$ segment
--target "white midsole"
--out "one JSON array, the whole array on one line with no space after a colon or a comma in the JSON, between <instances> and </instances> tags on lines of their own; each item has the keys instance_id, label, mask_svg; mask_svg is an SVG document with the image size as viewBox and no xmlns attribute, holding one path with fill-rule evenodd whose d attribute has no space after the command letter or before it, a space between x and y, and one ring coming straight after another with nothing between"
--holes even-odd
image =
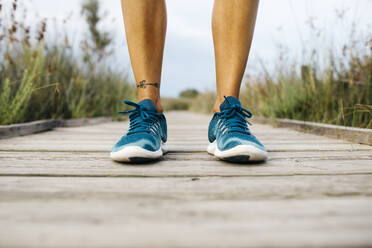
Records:
<instances>
[{"instance_id":1,"label":"white midsole","mask_svg":"<svg viewBox=\"0 0 372 248\"><path fill-rule=\"evenodd\" d=\"M220 151L218 148L216 141L213 141L215 142L209 144L207 150L207 152L221 159L237 156L248 155L249 157L249 161L263 161L267 159L268 157L268 153L252 145L238 145L230 149L224 151Z\"/></svg>"},{"instance_id":2,"label":"white midsole","mask_svg":"<svg viewBox=\"0 0 372 248\"><path fill-rule=\"evenodd\" d=\"M140 158L155 159L159 158L163 156L163 154L167 153L168 151L167 145L164 143L162 143L160 148L156 151L150 151L145 149L138 146L128 146L116 152L112 152L111 151L110 156L114 161L123 162L130 162L130 158L134 158L135 157Z\"/></svg>"}]
</instances>

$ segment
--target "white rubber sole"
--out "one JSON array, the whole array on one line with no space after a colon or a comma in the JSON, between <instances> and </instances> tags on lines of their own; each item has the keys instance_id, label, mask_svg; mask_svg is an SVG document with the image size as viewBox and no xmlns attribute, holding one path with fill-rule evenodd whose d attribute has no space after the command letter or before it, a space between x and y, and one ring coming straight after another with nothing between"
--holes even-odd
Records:
<instances>
[{"instance_id":1,"label":"white rubber sole","mask_svg":"<svg viewBox=\"0 0 372 248\"><path fill-rule=\"evenodd\" d=\"M161 158L164 154L168 152L167 144L163 143L158 151L150 151L137 146L129 146L124 148L119 151L115 152L111 152L110 155L111 159L118 162L143 162L155 160Z\"/></svg>"},{"instance_id":2,"label":"white rubber sole","mask_svg":"<svg viewBox=\"0 0 372 248\"><path fill-rule=\"evenodd\" d=\"M215 140L214 142L209 144L207 150L207 152L213 155L222 160L226 160L236 162L245 162L254 161L258 162L261 161L265 161L268 157L268 153L252 145L238 145L230 149L224 151L220 151L218 148Z\"/></svg>"}]
</instances>

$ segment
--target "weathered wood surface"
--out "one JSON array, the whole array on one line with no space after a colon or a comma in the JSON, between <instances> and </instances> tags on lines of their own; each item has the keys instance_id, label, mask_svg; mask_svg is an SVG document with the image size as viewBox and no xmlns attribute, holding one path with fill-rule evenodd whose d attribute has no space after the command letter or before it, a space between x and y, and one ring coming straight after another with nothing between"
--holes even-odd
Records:
<instances>
[{"instance_id":1,"label":"weathered wood surface","mask_svg":"<svg viewBox=\"0 0 372 248\"><path fill-rule=\"evenodd\" d=\"M207 127L210 117L182 112L167 113L170 151L160 162L142 165L126 165L113 162L108 158L109 149L126 130L127 123L114 122L84 127L58 128L51 132L0 140L0 247L322 247L372 247L372 147L298 132L288 129L256 124L252 126L253 131L270 151L268 162L259 164L239 165L219 161L205 152L207 142Z\"/></svg>"},{"instance_id":2,"label":"weathered wood surface","mask_svg":"<svg viewBox=\"0 0 372 248\"><path fill-rule=\"evenodd\" d=\"M41 120L37 121L10 125L0 125L0 139L3 139L17 136L28 135L33 133L44 132L48 130L51 130L59 125L59 121L57 120Z\"/></svg>"},{"instance_id":3,"label":"weathered wood surface","mask_svg":"<svg viewBox=\"0 0 372 248\"><path fill-rule=\"evenodd\" d=\"M111 121L114 119L110 117L96 117L94 118L87 118L60 120L48 119L50 120L42 120L24 123L8 125L0 125L0 139L4 139L19 136L23 136L46 131L51 130L57 127L74 127L79 126L94 125Z\"/></svg>"},{"instance_id":4,"label":"weathered wood surface","mask_svg":"<svg viewBox=\"0 0 372 248\"><path fill-rule=\"evenodd\" d=\"M304 132L327 136L333 138L337 138L346 140L357 143L363 144L372 145L372 129L362 128L358 128L336 125L327 124L296 120L284 119L277 119L273 120L269 118L259 117L255 119L257 122L265 124L273 124L277 127L285 127Z\"/></svg>"}]
</instances>

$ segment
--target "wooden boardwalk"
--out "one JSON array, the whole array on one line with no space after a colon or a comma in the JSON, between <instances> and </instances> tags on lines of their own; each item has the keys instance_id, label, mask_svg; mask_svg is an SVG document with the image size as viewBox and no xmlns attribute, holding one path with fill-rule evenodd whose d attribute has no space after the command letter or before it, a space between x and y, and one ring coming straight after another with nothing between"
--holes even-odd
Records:
<instances>
[{"instance_id":1,"label":"wooden boardwalk","mask_svg":"<svg viewBox=\"0 0 372 248\"><path fill-rule=\"evenodd\" d=\"M181 112L172 112L167 114L169 129L169 152L161 162L143 165L128 165L112 162L108 155L110 148L126 130L127 123L114 122L91 126L68 128L59 128L53 131L22 137L0 140L0 247L220 247L372 247L372 147L298 132L287 129L256 124L252 126L253 131L269 150L270 159L264 164L239 165L217 161L205 152L207 144L207 127L210 116Z\"/></svg>"}]
</instances>

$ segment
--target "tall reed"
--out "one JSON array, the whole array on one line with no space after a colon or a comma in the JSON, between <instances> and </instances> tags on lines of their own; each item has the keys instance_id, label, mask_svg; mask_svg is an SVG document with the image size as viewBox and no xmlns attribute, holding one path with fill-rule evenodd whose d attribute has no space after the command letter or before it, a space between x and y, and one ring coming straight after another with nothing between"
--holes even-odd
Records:
<instances>
[{"instance_id":1,"label":"tall reed","mask_svg":"<svg viewBox=\"0 0 372 248\"><path fill-rule=\"evenodd\" d=\"M348 37L343 44L339 42L340 31L332 27L317 28L315 24L310 21L308 26L304 26L302 31L308 34L308 42L303 43L302 54L298 55L291 54L291 49L279 43L277 58L269 61L263 62L254 75L246 74L240 96L243 105L250 109L255 116L264 116L272 118L284 118L325 123L364 128L372 128L372 32L368 29L354 23L349 23L348 28L343 26L342 34ZM214 93L200 94L193 102L190 109L203 112L211 112L215 97ZM344 23L344 16L338 12L338 18ZM267 69L266 63L276 66Z\"/></svg>"},{"instance_id":2,"label":"tall reed","mask_svg":"<svg viewBox=\"0 0 372 248\"><path fill-rule=\"evenodd\" d=\"M278 51L278 58L272 62L276 64L275 70L269 71L264 65L260 74L254 76L247 75L245 80L246 84L241 94L242 101L257 115L275 118L284 118L366 128L372 128L372 31L365 32L362 27L354 23L350 23L349 28L344 28L343 32L349 37L343 44L331 42L339 39L340 33L335 29L317 28L314 23L309 22L308 36L310 41L304 45L300 61L295 57L288 55L289 48L281 47ZM343 21L344 16L338 13L338 18ZM336 30L333 34L331 30Z\"/></svg>"},{"instance_id":3,"label":"tall reed","mask_svg":"<svg viewBox=\"0 0 372 248\"><path fill-rule=\"evenodd\" d=\"M88 36L80 41L81 50L76 49L76 44L71 44L71 37L60 32L54 42L45 38L48 34L48 21L44 19L40 20L37 27L27 26L22 20L26 19L27 12L22 9L21 2L13 0L11 4L5 5L0 3L0 120L0 124L9 124L49 118L71 118L105 116L111 116L123 109L122 99L135 99L135 88L128 80L126 74L111 71L106 62L110 57L113 43L107 32L101 31L98 27L101 20L99 13L99 5L97 0L88 0L83 3L82 12L86 18L89 29Z\"/></svg>"}]
</instances>

